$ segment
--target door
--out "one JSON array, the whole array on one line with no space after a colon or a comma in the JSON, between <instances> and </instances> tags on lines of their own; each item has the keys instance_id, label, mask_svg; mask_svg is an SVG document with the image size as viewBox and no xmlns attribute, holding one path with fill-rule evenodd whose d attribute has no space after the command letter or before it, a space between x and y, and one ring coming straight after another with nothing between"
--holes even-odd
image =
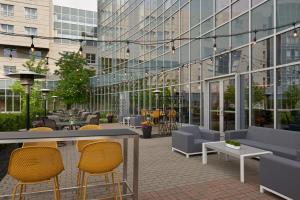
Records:
<instances>
[{"instance_id":1,"label":"door","mask_svg":"<svg viewBox=\"0 0 300 200\"><path fill-rule=\"evenodd\" d=\"M209 82L209 125L210 129L222 132L229 130L234 130L236 126L236 105L235 101L236 95L235 78L228 78L226 79L218 80Z\"/></svg>"}]
</instances>

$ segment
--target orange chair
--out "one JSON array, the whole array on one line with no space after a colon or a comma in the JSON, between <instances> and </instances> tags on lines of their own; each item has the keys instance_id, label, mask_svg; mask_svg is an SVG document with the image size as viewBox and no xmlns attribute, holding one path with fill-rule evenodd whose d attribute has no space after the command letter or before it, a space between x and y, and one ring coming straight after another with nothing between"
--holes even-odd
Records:
<instances>
[{"instance_id":1,"label":"orange chair","mask_svg":"<svg viewBox=\"0 0 300 200\"><path fill-rule=\"evenodd\" d=\"M64 169L62 158L60 153L57 148L47 147L25 147L14 150L11 154L8 169L8 174L14 178L19 181L14 188L12 194L12 200L15 200L15 196L18 188L20 187L20 199L22 199L22 194L26 189L26 185L31 184L35 184L47 182L53 182L53 187L55 200L59 200L60 198L58 176Z\"/></svg>"},{"instance_id":2,"label":"orange chair","mask_svg":"<svg viewBox=\"0 0 300 200\"><path fill-rule=\"evenodd\" d=\"M122 151L120 143L116 142L97 142L86 145L83 149L78 165L79 173L78 171L77 181L79 189L79 199L81 199L82 190L83 188L83 199L86 200L86 197L88 180L90 176L105 176L111 174L114 195L116 200L118 196L122 200L122 196L120 179L118 173L114 171L123 161ZM115 174L117 177L117 183L118 193L115 192Z\"/></svg>"},{"instance_id":3,"label":"orange chair","mask_svg":"<svg viewBox=\"0 0 300 200\"><path fill-rule=\"evenodd\" d=\"M57 148L57 142L53 141L49 142L33 142L23 143L23 146L21 147L33 147L37 146L42 147L48 147ZM36 127L38 128L33 128L28 131L30 132L52 132L53 130L53 129L46 127Z\"/></svg>"},{"instance_id":4,"label":"orange chair","mask_svg":"<svg viewBox=\"0 0 300 200\"><path fill-rule=\"evenodd\" d=\"M161 111L160 110L157 110L153 111L151 115L153 119L153 122L157 123L158 122L161 115Z\"/></svg>"}]
</instances>

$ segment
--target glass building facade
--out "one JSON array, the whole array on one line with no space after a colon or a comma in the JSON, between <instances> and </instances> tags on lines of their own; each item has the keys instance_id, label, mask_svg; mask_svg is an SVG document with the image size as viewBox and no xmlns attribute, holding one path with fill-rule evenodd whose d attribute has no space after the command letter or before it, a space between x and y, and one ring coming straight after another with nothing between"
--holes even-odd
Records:
<instances>
[{"instance_id":1,"label":"glass building facade","mask_svg":"<svg viewBox=\"0 0 300 200\"><path fill-rule=\"evenodd\" d=\"M54 27L54 34L56 37L65 38L95 40L97 39L97 12L92 11L73 8L54 5L54 21L53 19ZM69 40L60 39L56 39L55 42L58 43L69 44L73 44L78 45L78 42ZM97 46L97 42L88 41L86 45L91 46Z\"/></svg>"},{"instance_id":2,"label":"glass building facade","mask_svg":"<svg viewBox=\"0 0 300 200\"><path fill-rule=\"evenodd\" d=\"M294 0L119 0L98 0L98 39L103 40L98 47L98 57L99 63L96 76L91 79L92 89L92 96L90 103L93 109L118 114L120 105L120 95L126 93L129 97L129 110L131 115L140 114L142 110L153 110L157 108L164 110L175 109L177 114L176 120L182 123L196 124L210 129L222 131L244 128L251 126L259 126L300 131L300 36L293 37L294 27L290 24L300 21L300 0ZM279 27L273 30L216 38L197 40L177 40L173 43L177 50L172 53L172 43L160 43L161 40L171 40L179 38L192 38L219 35L232 35L237 33L264 29L274 27ZM122 40L139 41L145 45L129 43L109 42L111 40ZM154 90L160 90L159 95L155 96ZM217 47L216 52L213 47L215 42ZM131 50L127 55L127 48ZM253 42L255 36L257 42Z\"/></svg>"}]
</instances>

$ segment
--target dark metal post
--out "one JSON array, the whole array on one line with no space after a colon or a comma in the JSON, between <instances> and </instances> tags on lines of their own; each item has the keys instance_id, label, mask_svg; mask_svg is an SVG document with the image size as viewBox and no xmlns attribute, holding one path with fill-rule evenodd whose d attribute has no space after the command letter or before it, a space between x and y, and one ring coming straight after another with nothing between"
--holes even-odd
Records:
<instances>
[{"instance_id":1,"label":"dark metal post","mask_svg":"<svg viewBox=\"0 0 300 200\"><path fill-rule=\"evenodd\" d=\"M45 96L44 103L44 117L47 117L47 100Z\"/></svg>"},{"instance_id":2,"label":"dark metal post","mask_svg":"<svg viewBox=\"0 0 300 200\"><path fill-rule=\"evenodd\" d=\"M26 94L26 129L29 130L30 128L30 95L28 91ZM29 86L28 86L26 87L31 87Z\"/></svg>"}]
</instances>

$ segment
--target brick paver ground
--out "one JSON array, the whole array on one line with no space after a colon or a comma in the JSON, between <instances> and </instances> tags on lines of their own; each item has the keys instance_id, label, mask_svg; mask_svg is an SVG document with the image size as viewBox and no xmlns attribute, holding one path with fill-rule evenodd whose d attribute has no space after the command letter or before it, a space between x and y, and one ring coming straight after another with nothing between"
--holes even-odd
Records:
<instances>
[{"instance_id":1,"label":"brick paver ground","mask_svg":"<svg viewBox=\"0 0 300 200\"><path fill-rule=\"evenodd\" d=\"M171 151L171 137L160 137L162 138L144 139L140 139L140 166L139 177L140 199L145 200L194 200L241 199L270 200L278 198L271 194L259 194L259 188L258 173L259 161L250 159L246 161L246 183L242 184L239 180L239 164L238 160L232 159L226 161L221 156L220 160L216 154L212 154L208 156L208 165L202 165L201 156L194 156L188 159L183 155ZM79 157L73 144L70 142L65 146L60 148L64 159L65 171L59 176L61 188L76 186L76 164ZM16 183L11 177L7 176L0 182L0 196L6 194L10 194L15 183ZM106 193L106 189L92 188L88 190L88 199L99 198ZM42 193L43 194L28 195L25 199L52 199L52 192ZM63 199L76 199L76 190L64 190L61 194ZM51 189L53 186L41 185L29 187L26 191L33 191L41 189ZM132 141L129 141L129 169L132 169ZM121 125L114 124L104 125L104 128L120 128ZM90 183L102 183L103 178L94 178ZM132 170L129 170L128 175L129 180L132 180ZM6 197L0 199L1 200L11 199ZM133 129L140 133L140 129Z\"/></svg>"}]
</instances>

